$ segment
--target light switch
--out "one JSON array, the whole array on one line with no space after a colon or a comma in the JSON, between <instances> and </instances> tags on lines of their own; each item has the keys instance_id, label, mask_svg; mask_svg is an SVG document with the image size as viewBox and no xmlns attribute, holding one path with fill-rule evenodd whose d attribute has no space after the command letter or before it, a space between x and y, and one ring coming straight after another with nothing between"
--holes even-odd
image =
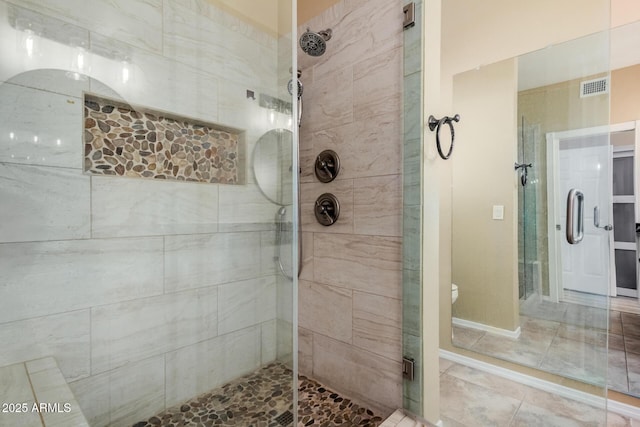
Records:
<instances>
[{"instance_id":1,"label":"light switch","mask_svg":"<svg viewBox=\"0 0 640 427\"><path fill-rule=\"evenodd\" d=\"M494 205L493 208L493 220L503 220L504 218L504 206L502 205Z\"/></svg>"}]
</instances>

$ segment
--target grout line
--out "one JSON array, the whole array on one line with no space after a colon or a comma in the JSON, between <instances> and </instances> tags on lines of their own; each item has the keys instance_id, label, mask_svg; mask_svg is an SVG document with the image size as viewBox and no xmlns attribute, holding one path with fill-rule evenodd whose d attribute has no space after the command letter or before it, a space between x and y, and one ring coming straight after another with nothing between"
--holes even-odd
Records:
<instances>
[{"instance_id":1,"label":"grout line","mask_svg":"<svg viewBox=\"0 0 640 427\"><path fill-rule=\"evenodd\" d=\"M161 253L162 259L162 274L163 290L163 294L167 295L166 265L166 257L167 259L166 250L166 237L168 236L162 236L162 255Z\"/></svg>"},{"instance_id":2,"label":"grout line","mask_svg":"<svg viewBox=\"0 0 640 427\"><path fill-rule=\"evenodd\" d=\"M537 365L537 368L540 369L551 348L553 344L553 343L558 336L559 331L560 327L558 327L555 332L554 335L549 344L544 352L542 357Z\"/></svg>"},{"instance_id":3,"label":"grout line","mask_svg":"<svg viewBox=\"0 0 640 427\"><path fill-rule=\"evenodd\" d=\"M523 398L520 402L517 409L514 412L508 424L510 426L514 425L514 423L518 413L522 407L524 403L524 396Z\"/></svg>"},{"instance_id":4,"label":"grout line","mask_svg":"<svg viewBox=\"0 0 640 427\"><path fill-rule=\"evenodd\" d=\"M34 400L38 408L40 407L39 403L38 398L29 373L28 370L26 363L23 363L24 369L28 379ZM41 421L43 427L45 427L46 426L43 415L42 411L38 410L38 414Z\"/></svg>"}]
</instances>

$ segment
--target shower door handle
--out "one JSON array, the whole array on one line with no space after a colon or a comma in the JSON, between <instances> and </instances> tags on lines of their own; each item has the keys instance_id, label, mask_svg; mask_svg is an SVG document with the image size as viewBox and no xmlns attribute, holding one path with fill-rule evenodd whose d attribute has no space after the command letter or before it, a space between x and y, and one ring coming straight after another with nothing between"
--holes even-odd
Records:
<instances>
[{"instance_id":1,"label":"shower door handle","mask_svg":"<svg viewBox=\"0 0 640 427\"><path fill-rule=\"evenodd\" d=\"M598 206L594 206L594 226L597 228L601 228L605 230L606 231L611 231L614 227L610 224L600 227L600 211Z\"/></svg>"},{"instance_id":2,"label":"shower door handle","mask_svg":"<svg viewBox=\"0 0 640 427\"><path fill-rule=\"evenodd\" d=\"M584 236L584 194L579 190L574 188L569 191L567 199L566 226L566 237L569 244L577 244L581 242ZM576 206L577 204L577 221L574 222Z\"/></svg>"}]
</instances>

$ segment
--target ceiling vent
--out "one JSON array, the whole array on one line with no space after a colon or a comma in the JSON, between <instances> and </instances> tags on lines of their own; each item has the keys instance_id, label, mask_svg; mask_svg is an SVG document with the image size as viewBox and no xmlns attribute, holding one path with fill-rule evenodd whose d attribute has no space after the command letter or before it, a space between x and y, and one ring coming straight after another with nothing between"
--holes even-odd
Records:
<instances>
[{"instance_id":1,"label":"ceiling vent","mask_svg":"<svg viewBox=\"0 0 640 427\"><path fill-rule=\"evenodd\" d=\"M601 78L580 82L580 96L581 98L605 94L609 92L609 81L608 77Z\"/></svg>"}]
</instances>

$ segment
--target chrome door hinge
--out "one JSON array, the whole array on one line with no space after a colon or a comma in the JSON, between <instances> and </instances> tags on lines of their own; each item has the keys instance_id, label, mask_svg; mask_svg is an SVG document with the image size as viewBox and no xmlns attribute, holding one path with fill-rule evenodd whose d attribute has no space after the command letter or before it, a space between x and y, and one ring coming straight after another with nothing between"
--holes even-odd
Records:
<instances>
[{"instance_id":1,"label":"chrome door hinge","mask_svg":"<svg viewBox=\"0 0 640 427\"><path fill-rule=\"evenodd\" d=\"M413 382L414 379L414 373L415 363L414 359L403 357L402 366L403 373L403 378Z\"/></svg>"},{"instance_id":2,"label":"chrome door hinge","mask_svg":"<svg viewBox=\"0 0 640 427\"><path fill-rule=\"evenodd\" d=\"M415 4L416 3L412 2L403 7L404 18L403 21L403 28L406 29L413 27L415 24Z\"/></svg>"}]
</instances>

